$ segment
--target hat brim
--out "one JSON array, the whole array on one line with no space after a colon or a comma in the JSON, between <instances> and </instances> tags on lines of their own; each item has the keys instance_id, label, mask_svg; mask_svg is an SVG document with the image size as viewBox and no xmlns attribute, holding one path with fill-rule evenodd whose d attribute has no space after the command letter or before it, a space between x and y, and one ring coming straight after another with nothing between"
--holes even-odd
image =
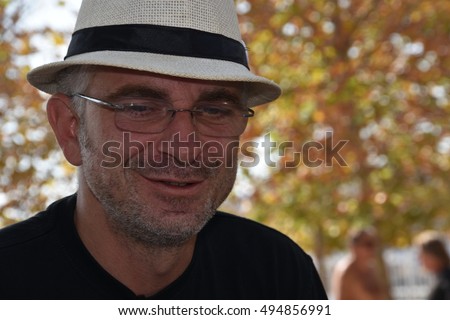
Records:
<instances>
[{"instance_id":1,"label":"hat brim","mask_svg":"<svg viewBox=\"0 0 450 320\"><path fill-rule=\"evenodd\" d=\"M252 73L244 66L230 61L157 54L152 53L121 51L98 51L76 55L60 62L51 63L33 69L27 76L29 82L37 88L47 93L52 94L57 92L57 85L55 80L59 72L67 67L79 65L89 65L108 66L143 71L184 78L218 81L225 81L242 82L246 83L248 103L248 107L252 107L270 102L278 98L281 94L281 90L277 84L263 77L257 76Z\"/></svg>"}]
</instances>

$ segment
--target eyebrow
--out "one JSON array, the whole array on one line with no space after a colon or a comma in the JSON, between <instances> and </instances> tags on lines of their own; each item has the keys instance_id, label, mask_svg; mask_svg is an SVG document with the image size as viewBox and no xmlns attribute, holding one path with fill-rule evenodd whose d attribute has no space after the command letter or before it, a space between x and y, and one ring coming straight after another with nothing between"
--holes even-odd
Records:
<instances>
[{"instance_id":1,"label":"eyebrow","mask_svg":"<svg viewBox=\"0 0 450 320\"><path fill-rule=\"evenodd\" d=\"M207 102L220 101L229 102L238 105L242 105L243 103L243 98L238 94L234 93L227 89L223 88L216 88L214 89L208 90L200 94L199 99L198 97L197 102Z\"/></svg>"},{"instance_id":2,"label":"eyebrow","mask_svg":"<svg viewBox=\"0 0 450 320\"><path fill-rule=\"evenodd\" d=\"M108 95L105 99L112 101L125 97L148 98L170 101L170 95L166 90L147 86L137 85L132 84L120 87ZM212 88L201 93L198 98L196 102L212 102L219 101L228 102L240 106L244 104L243 98L240 94L234 93L228 89L224 88Z\"/></svg>"},{"instance_id":3,"label":"eyebrow","mask_svg":"<svg viewBox=\"0 0 450 320\"><path fill-rule=\"evenodd\" d=\"M146 86L132 85L125 85L119 88L107 96L107 99L115 101L114 100L125 97L129 97L150 98L164 100L169 100L169 95L166 91L159 89Z\"/></svg>"}]
</instances>

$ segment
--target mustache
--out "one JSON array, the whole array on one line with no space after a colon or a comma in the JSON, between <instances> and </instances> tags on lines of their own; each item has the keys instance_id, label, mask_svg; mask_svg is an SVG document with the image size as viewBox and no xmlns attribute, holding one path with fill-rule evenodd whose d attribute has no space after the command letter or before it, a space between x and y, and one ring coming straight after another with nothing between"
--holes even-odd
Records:
<instances>
[{"instance_id":1,"label":"mustache","mask_svg":"<svg viewBox=\"0 0 450 320\"><path fill-rule=\"evenodd\" d=\"M161 155L157 157L153 155L151 158L135 157L128 159L126 167L138 172L143 175L155 177L162 176L169 176L185 178L187 179L192 178L200 178L205 179L217 175L216 171L222 163L219 160L214 163L209 163L205 164L198 160L193 160L185 161L166 155Z\"/></svg>"}]
</instances>

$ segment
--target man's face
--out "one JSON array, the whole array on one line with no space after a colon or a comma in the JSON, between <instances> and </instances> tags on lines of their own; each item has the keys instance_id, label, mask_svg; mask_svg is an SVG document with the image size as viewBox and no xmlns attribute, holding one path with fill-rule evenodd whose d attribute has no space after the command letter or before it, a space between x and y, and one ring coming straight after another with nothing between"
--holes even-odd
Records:
<instances>
[{"instance_id":1,"label":"man's face","mask_svg":"<svg viewBox=\"0 0 450 320\"><path fill-rule=\"evenodd\" d=\"M108 220L114 230L128 238L148 246L175 246L180 245L197 234L225 199L231 190L235 180L237 167L237 148L238 137L214 138L198 133L189 112L178 112L165 130L158 133L126 132L116 126L115 114L113 110L87 102L82 128L78 131L82 152L81 176L98 202L102 205ZM100 69L93 77L87 90L84 94L117 104L143 101L149 98L156 99L171 105L173 109L190 109L207 99L223 100L226 104L229 100L241 100L243 92L239 85L225 82L198 81L116 69ZM114 166L111 166L111 150L116 155Z\"/></svg>"},{"instance_id":2,"label":"man's face","mask_svg":"<svg viewBox=\"0 0 450 320\"><path fill-rule=\"evenodd\" d=\"M441 271L442 269L442 265L438 258L436 258L433 254L429 253L422 249L419 253L419 258L424 268L428 271L433 273L437 273Z\"/></svg>"},{"instance_id":3,"label":"man's face","mask_svg":"<svg viewBox=\"0 0 450 320\"><path fill-rule=\"evenodd\" d=\"M365 234L364 234L354 243L353 248L354 251L357 257L363 260L369 260L375 258L376 254L377 246L376 238L375 240L372 236Z\"/></svg>"}]
</instances>

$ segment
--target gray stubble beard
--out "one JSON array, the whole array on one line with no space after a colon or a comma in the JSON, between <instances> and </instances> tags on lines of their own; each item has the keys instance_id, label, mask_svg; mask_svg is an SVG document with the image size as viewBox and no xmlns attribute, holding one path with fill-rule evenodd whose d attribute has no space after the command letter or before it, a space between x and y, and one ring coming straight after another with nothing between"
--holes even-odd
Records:
<instances>
[{"instance_id":1,"label":"gray stubble beard","mask_svg":"<svg viewBox=\"0 0 450 320\"><path fill-rule=\"evenodd\" d=\"M215 188L209 189L202 204L192 212L187 215L187 219L171 219L165 218L171 215L170 211L156 212L151 208L151 204L145 204L138 198L137 193L132 183L133 174L141 170L148 170L155 174L163 175L167 174L167 170L172 171L172 175L185 175L194 174L211 179L217 179L219 168L208 168L204 167L192 169L182 169L173 167L165 168L149 168L142 169L137 162L130 161L131 166L127 166L124 176L128 178L129 190L119 190L122 194L126 193L122 200L117 197L114 192L115 185L111 183L115 179L110 175L105 175L103 170L108 170L98 167L102 160L97 155L98 151L89 138L86 129L80 124L79 137L83 165L81 169L83 177L91 191L104 208L107 220L114 232L125 239L148 248L165 248L181 246L201 231L201 230L214 215L217 209L231 191L236 175L236 166L225 169L230 171L223 180L215 185L219 190ZM170 203L174 207L181 210L189 207L193 200L186 198L176 198L159 196L160 201ZM215 196L217 192L221 193L220 197ZM165 174L162 170L166 170Z\"/></svg>"}]
</instances>

